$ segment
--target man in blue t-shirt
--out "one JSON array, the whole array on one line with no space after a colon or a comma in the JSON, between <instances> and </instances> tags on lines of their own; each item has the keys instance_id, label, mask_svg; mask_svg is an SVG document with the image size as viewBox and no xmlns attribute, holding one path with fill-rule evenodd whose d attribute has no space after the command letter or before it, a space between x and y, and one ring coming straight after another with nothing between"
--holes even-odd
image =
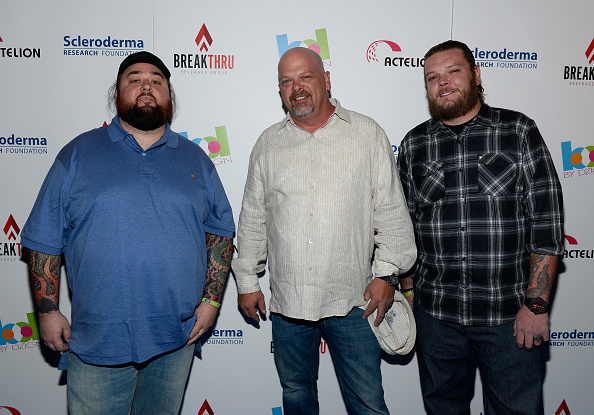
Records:
<instances>
[{"instance_id":1,"label":"man in blue t-shirt","mask_svg":"<svg viewBox=\"0 0 594 415\"><path fill-rule=\"evenodd\" d=\"M130 54L122 63L110 94L118 113L109 125L81 134L61 150L46 177L21 237L21 244L26 247L34 299L42 342L52 350L63 352L60 368L67 370L69 414L127 414L131 412L142 414L178 414L180 408L196 342L212 325L219 308L231 261L234 230L232 211L214 166L206 154L196 145L170 130L174 109L174 96L170 82L170 72L159 58L147 51ZM62 257L65 261L68 282L72 293L71 324L59 310L59 283Z\"/></svg>"}]
</instances>

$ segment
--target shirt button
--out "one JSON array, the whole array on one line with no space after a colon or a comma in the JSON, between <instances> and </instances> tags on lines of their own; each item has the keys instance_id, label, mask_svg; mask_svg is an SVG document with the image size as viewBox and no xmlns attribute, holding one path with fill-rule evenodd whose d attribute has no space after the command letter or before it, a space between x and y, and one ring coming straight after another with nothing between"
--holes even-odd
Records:
<instances>
[{"instance_id":1,"label":"shirt button","mask_svg":"<svg viewBox=\"0 0 594 415\"><path fill-rule=\"evenodd\" d=\"M147 154L143 152L142 154L144 158L146 155Z\"/></svg>"},{"instance_id":2,"label":"shirt button","mask_svg":"<svg viewBox=\"0 0 594 415\"><path fill-rule=\"evenodd\" d=\"M461 144L461 140L459 139L456 140L458 144Z\"/></svg>"},{"instance_id":3,"label":"shirt button","mask_svg":"<svg viewBox=\"0 0 594 415\"><path fill-rule=\"evenodd\" d=\"M314 163L314 160L312 158L311 163Z\"/></svg>"},{"instance_id":4,"label":"shirt button","mask_svg":"<svg viewBox=\"0 0 594 415\"><path fill-rule=\"evenodd\" d=\"M309 267L309 271L313 270L312 269L312 267Z\"/></svg>"},{"instance_id":5,"label":"shirt button","mask_svg":"<svg viewBox=\"0 0 594 415\"><path fill-rule=\"evenodd\" d=\"M464 202L465 198L463 197L462 196L461 201Z\"/></svg>"},{"instance_id":6,"label":"shirt button","mask_svg":"<svg viewBox=\"0 0 594 415\"><path fill-rule=\"evenodd\" d=\"M310 216L313 216L314 215L312 211L310 214Z\"/></svg>"},{"instance_id":7,"label":"shirt button","mask_svg":"<svg viewBox=\"0 0 594 415\"><path fill-rule=\"evenodd\" d=\"M461 166L459 169L459 172L462 172L463 170L463 169Z\"/></svg>"},{"instance_id":8,"label":"shirt button","mask_svg":"<svg viewBox=\"0 0 594 415\"><path fill-rule=\"evenodd\" d=\"M461 231L464 232L465 231L465 227L463 227L465 226L461 227Z\"/></svg>"},{"instance_id":9,"label":"shirt button","mask_svg":"<svg viewBox=\"0 0 594 415\"><path fill-rule=\"evenodd\" d=\"M310 189L314 189L314 188L313 184L311 187L310 185Z\"/></svg>"},{"instance_id":10,"label":"shirt button","mask_svg":"<svg viewBox=\"0 0 594 415\"><path fill-rule=\"evenodd\" d=\"M309 239L308 243L311 244L313 243L311 239Z\"/></svg>"}]
</instances>

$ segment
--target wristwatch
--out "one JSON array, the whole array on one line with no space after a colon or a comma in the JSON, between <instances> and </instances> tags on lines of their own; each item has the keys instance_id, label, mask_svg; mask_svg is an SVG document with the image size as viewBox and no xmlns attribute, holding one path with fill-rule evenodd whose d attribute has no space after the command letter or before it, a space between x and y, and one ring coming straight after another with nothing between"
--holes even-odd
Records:
<instances>
[{"instance_id":1,"label":"wristwatch","mask_svg":"<svg viewBox=\"0 0 594 415\"><path fill-rule=\"evenodd\" d=\"M390 276L377 277L387 282L390 287L397 287L399 283L399 277L396 275L388 275Z\"/></svg>"},{"instance_id":2,"label":"wristwatch","mask_svg":"<svg viewBox=\"0 0 594 415\"><path fill-rule=\"evenodd\" d=\"M543 299L539 297L533 298L528 298L527 296L524 303L529 309L531 311L536 315L547 313L549 304Z\"/></svg>"}]
</instances>

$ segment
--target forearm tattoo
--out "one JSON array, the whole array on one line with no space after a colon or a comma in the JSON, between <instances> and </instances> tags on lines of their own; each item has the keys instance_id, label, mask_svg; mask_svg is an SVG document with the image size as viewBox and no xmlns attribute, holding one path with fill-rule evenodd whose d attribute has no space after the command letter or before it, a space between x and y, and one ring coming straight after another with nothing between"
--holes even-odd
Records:
<instances>
[{"instance_id":1,"label":"forearm tattoo","mask_svg":"<svg viewBox=\"0 0 594 415\"><path fill-rule=\"evenodd\" d=\"M59 289L61 257L30 250L28 257L28 264L35 306L39 313L47 313L58 310Z\"/></svg>"},{"instance_id":2,"label":"forearm tattoo","mask_svg":"<svg viewBox=\"0 0 594 415\"><path fill-rule=\"evenodd\" d=\"M556 270L557 258L556 256L542 255L531 253L531 260L530 279L528 287L527 297L531 298L542 297L549 297L550 290Z\"/></svg>"},{"instance_id":3,"label":"forearm tattoo","mask_svg":"<svg viewBox=\"0 0 594 415\"><path fill-rule=\"evenodd\" d=\"M231 260L233 253L233 246L231 238L223 237L206 233L207 243L207 264L206 287L204 293L204 297L217 302L221 301L223 292L227 281L230 268Z\"/></svg>"}]
</instances>

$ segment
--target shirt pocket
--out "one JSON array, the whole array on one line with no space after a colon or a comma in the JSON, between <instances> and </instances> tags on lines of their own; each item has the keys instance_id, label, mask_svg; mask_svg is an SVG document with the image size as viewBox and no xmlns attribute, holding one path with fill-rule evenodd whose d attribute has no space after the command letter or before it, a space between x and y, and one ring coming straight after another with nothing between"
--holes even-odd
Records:
<instances>
[{"instance_id":1,"label":"shirt pocket","mask_svg":"<svg viewBox=\"0 0 594 415\"><path fill-rule=\"evenodd\" d=\"M505 196L514 193L517 180L517 176L518 164L517 159L512 153L494 153L490 154L485 154L479 157L478 170L478 186L479 192L493 196Z\"/></svg>"},{"instance_id":2,"label":"shirt pocket","mask_svg":"<svg viewBox=\"0 0 594 415\"><path fill-rule=\"evenodd\" d=\"M415 184L416 192L416 198L419 205L430 204L442 199L445 197L445 180L443 162L439 161L433 161L416 165L412 169L413 180Z\"/></svg>"}]
</instances>

